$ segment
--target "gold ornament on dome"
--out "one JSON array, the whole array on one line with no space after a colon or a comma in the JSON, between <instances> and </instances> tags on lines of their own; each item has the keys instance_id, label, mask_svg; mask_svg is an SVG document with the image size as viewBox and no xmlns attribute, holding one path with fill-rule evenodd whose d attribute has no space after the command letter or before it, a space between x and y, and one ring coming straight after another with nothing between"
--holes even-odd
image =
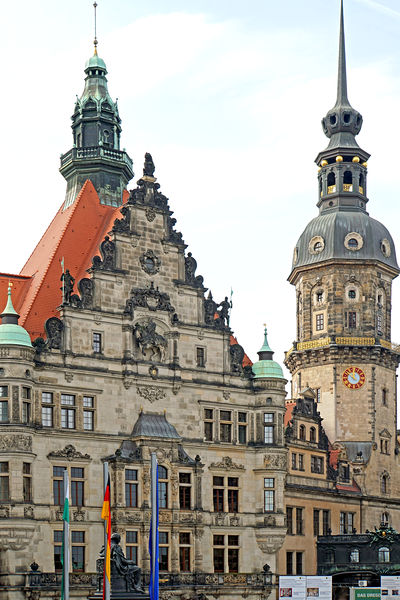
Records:
<instances>
[{"instance_id":1,"label":"gold ornament on dome","mask_svg":"<svg viewBox=\"0 0 400 600\"><path fill-rule=\"evenodd\" d=\"M343 162L343 157L340 155L339 154L336 158L336 162Z\"/></svg>"},{"instance_id":2,"label":"gold ornament on dome","mask_svg":"<svg viewBox=\"0 0 400 600\"><path fill-rule=\"evenodd\" d=\"M367 162L362 163L362 166L366 168L367 168Z\"/></svg>"},{"instance_id":3,"label":"gold ornament on dome","mask_svg":"<svg viewBox=\"0 0 400 600\"><path fill-rule=\"evenodd\" d=\"M358 156L354 156L352 160L352 162L357 163L361 162L360 161L360 158Z\"/></svg>"},{"instance_id":4,"label":"gold ornament on dome","mask_svg":"<svg viewBox=\"0 0 400 600\"><path fill-rule=\"evenodd\" d=\"M325 160L322 160L320 164L321 164L321 167L323 167L327 165L328 165L328 161L324 159Z\"/></svg>"}]
</instances>

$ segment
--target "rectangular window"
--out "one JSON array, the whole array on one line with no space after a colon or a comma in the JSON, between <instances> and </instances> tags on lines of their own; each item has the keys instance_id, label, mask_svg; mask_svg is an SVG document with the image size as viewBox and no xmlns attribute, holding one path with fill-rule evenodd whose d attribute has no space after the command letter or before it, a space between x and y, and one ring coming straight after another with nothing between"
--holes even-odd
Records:
<instances>
[{"instance_id":1,"label":"rectangular window","mask_svg":"<svg viewBox=\"0 0 400 600\"><path fill-rule=\"evenodd\" d=\"M298 456L299 460L299 469L300 471L304 471L304 456L303 454L299 454Z\"/></svg>"},{"instance_id":2,"label":"rectangular window","mask_svg":"<svg viewBox=\"0 0 400 600\"><path fill-rule=\"evenodd\" d=\"M213 478L213 502L214 512L224 512L224 478L215 476Z\"/></svg>"},{"instance_id":3,"label":"rectangular window","mask_svg":"<svg viewBox=\"0 0 400 600\"><path fill-rule=\"evenodd\" d=\"M135 565L138 565L138 531L126 531L126 557L128 560L132 560Z\"/></svg>"},{"instance_id":4,"label":"rectangular window","mask_svg":"<svg viewBox=\"0 0 400 600\"><path fill-rule=\"evenodd\" d=\"M169 571L169 536L168 532L163 532L159 531L159 571Z\"/></svg>"},{"instance_id":5,"label":"rectangular window","mask_svg":"<svg viewBox=\"0 0 400 600\"><path fill-rule=\"evenodd\" d=\"M297 470L297 453L292 453L291 456L291 460L292 468L293 470Z\"/></svg>"},{"instance_id":6,"label":"rectangular window","mask_svg":"<svg viewBox=\"0 0 400 600\"><path fill-rule=\"evenodd\" d=\"M61 394L61 404L64 405L71 406L75 406L75 395L67 394Z\"/></svg>"},{"instance_id":7,"label":"rectangular window","mask_svg":"<svg viewBox=\"0 0 400 600\"><path fill-rule=\"evenodd\" d=\"M84 469L82 468L71 467L71 506L84 506Z\"/></svg>"},{"instance_id":8,"label":"rectangular window","mask_svg":"<svg viewBox=\"0 0 400 600\"><path fill-rule=\"evenodd\" d=\"M215 548L214 546L213 553L214 573L223 573L224 571L224 548Z\"/></svg>"},{"instance_id":9,"label":"rectangular window","mask_svg":"<svg viewBox=\"0 0 400 600\"><path fill-rule=\"evenodd\" d=\"M324 536L329 535L330 529L330 510L323 510L322 517L322 533Z\"/></svg>"},{"instance_id":10,"label":"rectangular window","mask_svg":"<svg viewBox=\"0 0 400 600\"><path fill-rule=\"evenodd\" d=\"M204 425L204 436L206 441L212 441L213 439L213 409L205 409L204 412L204 416L205 420Z\"/></svg>"},{"instance_id":11,"label":"rectangular window","mask_svg":"<svg viewBox=\"0 0 400 600\"><path fill-rule=\"evenodd\" d=\"M191 506L191 473L179 473L179 497L180 509L185 510L190 510Z\"/></svg>"},{"instance_id":12,"label":"rectangular window","mask_svg":"<svg viewBox=\"0 0 400 600\"><path fill-rule=\"evenodd\" d=\"M53 393L51 392L42 392L42 403L45 404L53 404Z\"/></svg>"},{"instance_id":13,"label":"rectangular window","mask_svg":"<svg viewBox=\"0 0 400 600\"><path fill-rule=\"evenodd\" d=\"M225 442L232 442L232 415L231 411L220 410L220 441Z\"/></svg>"},{"instance_id":14,"label":"rectangular window","mask_svg":"<svg viewBox=\"0 0 400 600\"><path fill-rule=\"evenodd\" d=\"M72 568L73 572L84 572L85 568L85 548L84 544L85 538L85 532L81 531L71 531L71 556Z\"/></svg>"},{"instance_id":15,"label":"rectangular window","mask_svg":"<svg viewBox=\"0 0 400 600\"><path fill-rule=\"evenodd\" d=\"M286 552L286 574L289 575L293 575L293 552Z\"/></svg>"},{"instance_id":16,"label":"rectangular window","mask_svg":"<svg viewBox=\"0 0 400 600\"><path fill-rule=\"evenodd\" d=\"M63 531L53 531L54 551L54 567L56 573L62 571L62 549L63 535Z\"/></svg>"},{"instance_id":17,"label":"rectangular window","mask_svg":"<svg viewBox=\"0 0 400 600\"><path fill-rule=\"evenodd\" d=\"M53 496L54 504L60 506L64 505L63 475L66 467L58 466L53 466Z\"/></svg>"},{"instance_id":18,"label":"rectangular window","mask_svg":"<svg viewBox=\"0 0 400 600\"><path fill-rule=\"evenodd\" d=\"M303 535L304 531L303 522L303 508L296 508L296 534L299 535Z\"/></svg>"},{"instance_id":19,"label":"rectangular window","mask_svg":"<svg viewBox=\"0 0 400 600\"><path fill-rule=\"evenodd\" d=\"M0 462L0 501L5 501L9 500L9 462Z\"/></svg>"},{"instance_id":20,"label":"rectangular window","mask_svg":"<svg viewBox=\"0 0 400 600\"><path fill-rule=\"evenodd\" d=\"M71 429L75 429L75 410L73 409L66 409L62 408L61 411L61 424L62 428Z\"/></svg>"},{"instance_id":21,"label":"rectangular window","mask_svg":"<svg viewBox=\"0 0 400 600\"><path fill-rule=\"evenodd\" d=\"M22 422L25 424L29 424L31 421L31 403L29 402L23 402L22 405Z\"/></svg>"},{"instance_id":22,"label":"rectangular window","mask_svg":"<svg viewBox=\"0 0 400 600\"><path fill-rule=\"evenodd\" d=\"M275 482L274 478L264 478L264 512L274 512L274 482Z\"/></svg>"},{"instance_id":23,"label":"rectangular window","mask_svg":"<svg viewBox=\"0 0 400 600\"><path fill-rule=\"evenodd\" d=\"M321 400L321 390L320 388L316 388L315 393L316 391L316 400L318 404Z\"/></svg>"},{"instance_id":24,"label":"rectangular window","mask_svg":"<svg viewBox=\"0 0 400 600\"><path fill-rule=\"evenodd\" d=\"M322 457L315 456L311 456L311 472L320 474L324 473L324 462Z\"/></svg>"},{"instance_id":25,"label":"rectangular window","mask_svg":"<svg viewBox=\"0 0 400 600\"><path fill-rule=\"evenodd\" d=\"M190 567L190 532L179 532L179 555L180 571L187 572L191 570Z\"/></svg>"},{"instance_id":26,"label":"rectangular window","mask_svg":"<svg viewBox=\"0 0 400 600\"><path fill-rule=\"evenodd\" d=\"M340 515L340 534L350 534L353 532L354 524L354 513L348 512L341 512Z\"/></svg>"},{"instance_id":27,"label":"rectangular window","mask_svg":"<svg viewBox=\"0 0 400 600\"><path fill-rule=\"evenodd\" d=\"M5 385L1 386L0 387L0 397L8 397L9 395L8 390L8 386L3 386Z\"/></svg>"},{"instance_id":28,"label":"rectangular window","mask_svg":"<svg viewBox=\"0 0 400 600\"><path fill-rule=\"evenodd\" d=\"M314 509L313 514L313 534L314 536L318 536L320 532L320 510L316 509Z\"/></svg>"},{"instance_id":29,"label":"rectangular window","mask_svg":"<svg viewBox=\"0 0 400 600\"><path fill-rule=\"evenodd\" d=\"M8 401L0 401L0 422L8 422Z\"/></svg>"},{"instance_id":30,"label":"rectangular window","mask_svg":"<svg viewBox=\"0 0 400 600\"><path fill-rule=\"evenodd\" d=\"M23 462L23 498L24 502L32 502L32 483L31 464Z\"/></svg>"},{"instance_id":31,"label":"rectangular window","mask_svg":"<svg viewBox=\"0 0 400 600\"><path fill-rule=\"evenodd\" d=\"M92 431L94 427L93 425L94 421L94 416L93 411L88 411L84 410L83 412L83 416L84 430Z\"/></svg>"},{"instance_id":32,"label":"rectangular window","mask_svg":"<svg viewBox=\"0 0 400 600\"><path fill-rule=\"evenodd\" d=\"M238 504L238 496L239 492L238 487L238 478L234 477L228 477L228 488L227 492L228 496L228 512L232 513L236 513L239 511Z\"/></svg>"},{"instance_id":33,"label":"rectangular window","mask_svg":"<svg viewBox=\"0 0 400 600\"><path fill-rule=\"evenodd\" d=\"M322 313L320 313L316 315L316 330L319 331L323 330L324 328L324 314Z\"/></svg>"},{"instance_id":34,"label":"rectangular window","mask_svg":"<svg viewBox=\"0 0 400 600\"><path fill-rule=\"evenodd\" d=\"M303 553L301 552L296 552L296 575L302 575L303 573Z\"/></svg>"},{"instance_id":35,"label":"rectangular window","mask_svg":"<svg viewBox=\"0 0 400 600\"><path fill-rule=\"evenodd\" d=\"M202 347L197 347L196 350L196 361L197 367L205 367L205 349Z\"/></svg>"},{"instance_id":36,"label":"rectangular window","mask_svg":"<svg viewBox=\"0 0 400 600\"><path fill-rule=\"evenodd\" d=\"M287 507L286 510L287 533L289 535L293 535L293 508L291 507Z\"/></svg>"},{"instance_id":37,"label":"rectangular window","mask_svg":"<svg viewBox=\"0 0 400 600\"><path fill-rule=\"evenodd\" d=\"M93 347L93 351L96 353L101 353L102 351L102 337L101 333L93 333L93 341L92 339Z\"/></svg>"},{"instance_id":38,"label":"rectangular window","mask_svg":"<svg viewBox=\"0 0 400 600\"><path fill-rule=\"evenodd\" d=\"M84 396L83 399L83 407L88 408L93 408L94 406L94 398L91 396Z\"/></svg>"},{"instance_id":39,"label":"rectangular window","mask_svg":"<svg viewBox=\"0 0 400 600\"><path fill-rule=\"evenodd\" d=\"M238 442L242 444L246 444L247 442L247 413L243 412L239 412L238 415Z\"/></svg>"},{"instance_id":40,"label":"rectangular window","mask_svg":"<svg viewBox=\"0 0 400 600\"><path fill-rule=\"evenodd\" d=\"M235 535L228 535L228 573L239 573L239 536Z\"/></svg>"},{"instance_id":41,"label":"rectangular window","mask_svg":"<svg viewBox=\"0 0 400 600\"><path fill-rule=\"evenodd\" d=\"M273 444L274 442L274 413L264 413L264 443L267 444Z\"/></svg>"},{"instance_id":42,"label":"rectangular window","mask_svg":"<svg viewBox=\"0 0 400 600\"><path fill-rule=\"evenodd\" d=\"M159 475L159 481L158 485L159 493L159 508L168 508L168 470L164 467L160 465L158 469Z\"/></svg>"},{"instance_id":43,"label":"rectangular window","mask_svg":"<svg viewBox=\"0 0 400 600\"><path fill-rule=\"evenodd\" d=\"M351 328L356 328L357 324L357 313L355 312L350 311L349 313L348 311L348 327Z\"/></svg>"},{"instance_id":44,"label":"rectangular window","mask_svg":"<svg viewBox=\"0 0 400 600\"><path fill-rule=\"evenodd\" d=\"M31 399L31 388L27 387L22 387L22 398L25 399Z\"/></svg>"},{"instance_id":45,"label":"rectangular window","mask_svg":"<svg viewBox=\"0 0 400 600\"><path fill-rule=\"evenodd\" d=\"M52 427L53 425L53 407L49 406L42 406L42 425L45 427Z\"/></svg>"},{"instance_id":46,"label":"rectangular window","mask_svg":"<svg viewBox=\"0 0 400 600\"><path fill-rule=\"evenodd\" d=\"M137 470L129 469L125 469L125 503L127 507L138 507L138 483Z\"/></svg>"}]
</instances>

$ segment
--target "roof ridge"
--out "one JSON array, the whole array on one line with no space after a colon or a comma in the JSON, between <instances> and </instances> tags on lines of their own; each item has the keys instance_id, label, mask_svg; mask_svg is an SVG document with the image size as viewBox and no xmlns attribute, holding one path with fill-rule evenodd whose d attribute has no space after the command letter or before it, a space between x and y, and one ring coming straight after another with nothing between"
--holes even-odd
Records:
<instances>
[{"instance_id":1,"label":"roof ridge","mask_svg":"<svg viewBox=\"0 0 400 600\"><path fill-rule=\"evenodd\" d=\"M66 219L65 225L62 229L58 241L49 257L46 267L42 272L42 276L32 296L31 300L26 307L22 305L21 309L24 308L24 315L21 319L23 325L24 324L28 316L30 310L41 288L41 285L48 271L55 254L59 247L64 234L78 205L81 198L86 187L89 182L91 183L90 179L86 179L80 191L77 195L75 200L71 207L72 209L70 212L68 219ZM50 228L62 208L59 209L32 252L21 271L25 268L30 259ZM33 278L37 271L30 276ZM96 194L97 193L92 183L92 186Z\"/></svg>"}]
</instances>

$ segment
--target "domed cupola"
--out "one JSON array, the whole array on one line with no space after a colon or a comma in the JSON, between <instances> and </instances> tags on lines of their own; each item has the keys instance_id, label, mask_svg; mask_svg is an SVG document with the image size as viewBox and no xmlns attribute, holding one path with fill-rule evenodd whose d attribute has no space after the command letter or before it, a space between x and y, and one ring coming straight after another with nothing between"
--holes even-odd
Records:
<instances>
[{"instance_id":1,"label":"domed cupola","mask_svg":"<svg viewBox=\"0 0 400 600\"><path fill-rule=\"evenodd\" d=\"M267 337L267 330L265 326L264 331L264 341L263 345L258 353L259 360L252 365L253 377L255 379L274 378L285 379L283 373L281 366L277 362L272 359L274 353L270 348Z\"/></svg>"},{"instance_id":2,"label":"domed cupola","mask_svg":"<svg viewBox=\"0 0 400 600\"><path fill-rule=\"evenodd\" d=\"M108 91L106 75L107 71L105 62L97 55L97 40L95 37L95 47L93 56L85 64L85 85L81 97L76 100L74 111L72 116L73 148L61 157L61 164L60 171L67 181L67 187L64 210L68 208L74 201L86 179L90 179L97 191L101 204L120 206L122 202L122 194L127 184L133 178L132 161L125 150L120 151L121 121L119 115L117 103L113 101Z\"/></svg>"},{"instance_id":3,"label":"domed cupola","mask_svg":"<svg viewBox=\"0 0 400 600\"><path fill-rule=\"evenodd\" d=\"M6 306L3 312L0 316L1 317L0 332L0 345L14 345L32 347L30 336L24 328L18 324L19 315L15 310L12 303L11 294L11 283L8 288L8 298Z\"/></svg>"},{"instance_id":4,"label":"domed cupola","mask_svg":"<svg viewBox=\"0 0 400 600\"><path fill-rule=\"evenodd\" d=\"M362 115L353 108L348 100L346 66L343 1L341 3L337 95L336 104L322 120L323 129L330 141L326 149L320 152L317 157L319 187L318 192L318 204L320 214L308 224L298 241L294 250L292 269L289 281L293 281L300 268L334 260L347 260L352 261L362 259L381 263L391 268L394 277L399 273L393 239L385 226L370 217L366 210L367 198L367 161L370 155L359 146L355 137L361 130L362 122Z\"/></svg>"}]
</instances>

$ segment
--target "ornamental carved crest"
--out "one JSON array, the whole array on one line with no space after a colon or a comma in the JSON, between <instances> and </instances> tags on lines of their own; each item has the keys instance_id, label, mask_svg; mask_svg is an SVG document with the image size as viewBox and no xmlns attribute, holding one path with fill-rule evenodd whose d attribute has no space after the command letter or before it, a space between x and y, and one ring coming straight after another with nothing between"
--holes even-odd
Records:
<instances>
[{"instance_id":1,"label":"ornamental carved crest","mask_svg":"<svg viewBox=\"0 0 400 600\"><path fill-rule=\"evenodd\" d=\"M149 288L133 288L131 291L131 298L127 300L124 312L125 315L134 316L134 310L136 307L143 308L153 311L161 310L173 313L175 310L171 304L169 295L158 290L160 289L154 287L154 282L151 283Z\"/></svg>"},{"instance_id":2,"label":"ornamental carved crest","mask_svg":"<svg viewBox=\"0 0 400 600\"><path fill-rule=\"evenodd\" d=\"M150 275L154 275L158 273L160 269L161 265L161 260L155 254L152 250L148 250L142 254L139 259L142 268L146 273Z\"/></svg>"},{"instance_id":3,"label":"ornamental carved crest","mask_svg":"<svg viewBox=\"0 0 400 600\"><path fill-rule=\"evenodd\" d=\"M73 445L67 445L64 449L56 451L51 452L48 454L48 458L62 458L66 459L70 461L78 459L83 460L91 460L90 454L84 454L76 450Z\"/></svg>"},{"instance_id":4,"label":"ornamental carved crest","mask_svg":"<svg viewBox=\"0 0 400 600\"><path fill-rule=\"evenodd\" d=\"M227 456L226 456L219 462L211 463L209 467L211 469L237 470L244 470L245 468L243 464L238 464L233 462L231 457Z\"/></svg>"},{"instance_id":5,"label":"ornamental carved crest","mask_svg":"<svg viewBox=\"0 0 400 600\"><path fill-rule=\"evenodd\" d=\"M162 388L154 386L138 386L137 391L140 396L151 403L158 401L166 397L165 391Z\"/></svg>"}]
</instances>

